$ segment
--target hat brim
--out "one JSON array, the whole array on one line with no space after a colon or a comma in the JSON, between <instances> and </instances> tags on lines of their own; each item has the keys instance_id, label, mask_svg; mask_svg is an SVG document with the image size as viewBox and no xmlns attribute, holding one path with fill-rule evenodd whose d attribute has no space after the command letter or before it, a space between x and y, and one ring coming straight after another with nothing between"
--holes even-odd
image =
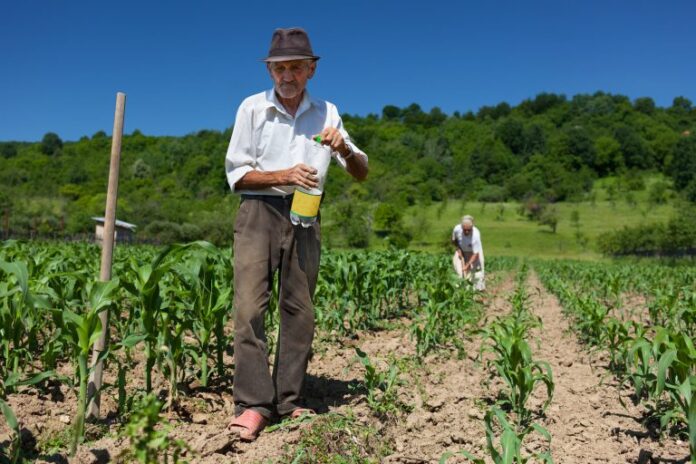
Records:
<instances>
[{"instance_id":1,"label":"hat brim","mask_svg":"<svg viewBox=\"0 0 696 464\"><path fill-rule=\"evenodd\" d=\"M277 62L299 60L311 60L316 61L320 59L320 57L311 55L310 56L306 55L285 55L281 56L270 56L262 59L261 61L266 62Z\"/></svg>"}]
</instances>

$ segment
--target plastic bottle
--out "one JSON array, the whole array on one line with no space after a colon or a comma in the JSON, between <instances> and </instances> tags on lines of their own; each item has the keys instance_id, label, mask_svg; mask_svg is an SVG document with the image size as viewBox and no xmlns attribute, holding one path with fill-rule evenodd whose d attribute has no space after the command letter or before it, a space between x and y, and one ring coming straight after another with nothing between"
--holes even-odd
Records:
<instances>
[{"instance_id":1,"label":"plastic bottle","mask_svg":"<svg viewBox=\"0 0 696 464\"><path fill-rule=\"evenodd\" d=\"M305 228L309 228L316 222L324 184L331 158L331 153L330 148L321 144L321 136L314 137L314 143L309 141L308 146L305 152L305 164L315 168L317 171L318 184L317 188L307 189L296 186L290 213L290 219L293 225L300 225Z\"/></svg>"}]
</instances>

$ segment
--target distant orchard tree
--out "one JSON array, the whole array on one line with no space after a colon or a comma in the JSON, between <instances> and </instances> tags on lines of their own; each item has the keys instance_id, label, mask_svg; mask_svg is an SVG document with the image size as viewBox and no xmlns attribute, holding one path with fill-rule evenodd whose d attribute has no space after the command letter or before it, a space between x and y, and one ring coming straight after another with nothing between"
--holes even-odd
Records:
<instances>
[{"instance_id":1,"label":"distant orchard tree","mask_svg":"<svg viewBox=\"0 0 696 464\"><path fill-rule=\"evenodd\" d=\"M642 97L636 99L634 103L634 109L639 112L649 115L653 114L656 108L655 103L653 99L649 97Z\"/></svg>"},{"instance_id":2,"label":"distant orchard tree","mask_svg":"<svg viewBox=\"0 0 696 464\"><path fill-rule=\"evenodd\" d=\"M559 216L557 211L555 207L547 205L543 210L537 222L541 225L545 225L550 227L551 231L555 234L557 230L557 226L559 221Z\"/></svg>"},{"instance_id":3,"label":"distant orchard tree","mask_svg":"<svg viewBox=\"0 0 696 464\"><path fill-rule=\"evenodd\" d=\"M48 155L52 155L62 148L63 143L59 136L52 132L50 132L45 134L42 140L41 145L41 150L44 154Z\"/></svg>"}]
</instances>

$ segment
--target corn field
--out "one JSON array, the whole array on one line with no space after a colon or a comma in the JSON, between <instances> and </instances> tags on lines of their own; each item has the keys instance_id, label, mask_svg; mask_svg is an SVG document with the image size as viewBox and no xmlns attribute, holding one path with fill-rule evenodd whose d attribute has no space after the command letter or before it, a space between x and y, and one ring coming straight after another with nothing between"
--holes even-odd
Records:
<instances>
[{"instance_id":1,"label":"corn field","mask_svg":"<svg viewBox=\"0 0 696 464\"><path fill-rule=\"evenodd\" d=\"M306 387L320 415L293 423L277 422L265 431L257 444L232 443L223 431L231 413L231 380L233 374L233 269L231 252L202 241L167 247L116 247L111 282L97 282L99 248L92 245L6 241L0 247L0 410L5 423L0 430L0 462L90 462L381 462L409 451L424 462L572 462L553 452L557 440L550 417L557 401L556 361L539 357L539 346L544 343L544 324L535 307L543 289L530 287L531 275L537 276L563 306L563 314L589 357L606 356L605 375L614 378L623 393L619 399L627 407L643 407L646 421L658 424L660 439L683 442L693 457L696 429L696 354L693 343L696 326L696 274L693 267L627 263L523 262L509 258L487 259L488 286L500 289L481 295L451 271L451 257L404 251L324 251L314 303L317 334ZM102 420L86 419L92 347L103 330L98 315L109 310L109 349L101 355L106 367ZM434 439L416 450L413 440L403 440L410 433L421 433L464 405L445 441ZM271 365L279 319L273 298L266 319L269 361Z\"/></svg>"}]
</instances>

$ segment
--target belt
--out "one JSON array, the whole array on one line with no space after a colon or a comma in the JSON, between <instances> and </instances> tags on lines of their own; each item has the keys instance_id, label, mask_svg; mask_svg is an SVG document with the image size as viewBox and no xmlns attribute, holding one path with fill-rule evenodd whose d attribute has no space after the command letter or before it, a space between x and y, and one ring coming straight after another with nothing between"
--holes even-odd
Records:
<instances>
[{"instance_id":1,"label":"belt","mask_svg":"<svg viewBox=\"0 0 696 464\"><path fill-rule=\"evenodd\" d=\"M285 195L265 195L261 194L257 195L253 194L242 194L240 203L249 200L256 200L264 202L270 205L281 212L286 209L289 209L291 205L293 197L293 194Z\"/></svg>"},{"instance_id":2,"label":"belt","mask_svg":"<svg viewBox=\"0 0 696 464\"><path fill-rule=\"evenodd\" d=\"M293 194L283 195L268 195L258 194L260 195L252 194L241 194L241 198L244 200L252 199L256 199L264 201L272 201L270 202L277 201L291 201L293 197Z\"/></svg>"}]
</instances>

